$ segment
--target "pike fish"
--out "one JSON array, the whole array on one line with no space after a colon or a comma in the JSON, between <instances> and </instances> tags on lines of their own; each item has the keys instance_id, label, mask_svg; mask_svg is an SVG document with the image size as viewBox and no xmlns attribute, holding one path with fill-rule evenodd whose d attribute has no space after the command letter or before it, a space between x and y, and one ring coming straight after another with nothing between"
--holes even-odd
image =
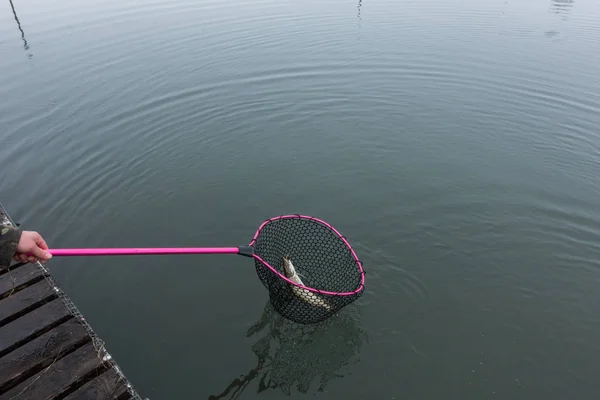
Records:
<instances>
[{"instance_id":1,"label":"pike fish","mask_svg":"<svg viewBox=\"0 0 600 400\"><path fill-rule=\"evenodd\" d=\"M291 284L293 293L304 301L309 303L314 306L326 308L327 310L331 310L332 306L323 299L317 296L317 294L313 292L303 288ZM289 256L285 256L287 257L283 257L283 261L284 271L287 278L292 281L300 285L305 286L295 269L291 261Z\"/></svg>"}]
</instances>

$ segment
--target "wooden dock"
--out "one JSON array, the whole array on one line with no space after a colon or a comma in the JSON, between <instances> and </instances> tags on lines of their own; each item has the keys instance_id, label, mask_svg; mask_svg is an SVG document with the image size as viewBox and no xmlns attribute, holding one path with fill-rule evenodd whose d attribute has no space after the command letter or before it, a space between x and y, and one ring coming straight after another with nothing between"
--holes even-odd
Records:
<instances>
[{"instance_id":1,"label":"wooden dock","mask_svg":"<svg viewBox=\"0 0 600 400\"><path fill-rule=\"evenodd\" d=\"M116 400L141 399L105 348L104 343L100 340L68 297L61 291L46 268L39 263L31 264L15 263L7 270L0 271L0 400L57 400L112 399ZM0 223L15 225L0 204Z\"/></svg>"}]
</instances>

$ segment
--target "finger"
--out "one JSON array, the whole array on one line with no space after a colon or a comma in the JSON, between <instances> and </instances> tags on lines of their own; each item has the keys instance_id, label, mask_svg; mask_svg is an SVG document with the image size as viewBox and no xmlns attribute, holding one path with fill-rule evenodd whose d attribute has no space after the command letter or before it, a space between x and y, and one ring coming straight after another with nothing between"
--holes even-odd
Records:
<instances>
[{"instance_id":1,"label":"finger","mask_svg":"<svg viewBox=\"0 0 600 400\"><path fill-rule=\"evenodd\" d=\"M38 258L33 256L28 256L30 257L27 257L28 262L31 263L36 263L38 260Z\"/></svg>"},{"instance_id":2,"label":"finger","mask_svg":"<svg viewBox=\"0 0 600 400\"><path fill-rule=\"evenodd\" d=\"M27 255L23 254L19 254L18 256L18 260L23 263L27 263L28 262L27 257Z\"/></svg>"},{"instance_id":3,"label":"finger","mask_svg":"<svg viewBox=\"0 0 600 400\"><path fill-rule=\"evenodd\" d=\"M37 237L36 243L41 249L46 250L48 249L48 246L44 239L40 236Z\"/></svg>"},{"instance_id":4,"label":"finger","mask_svg":"<svg viewBox=\"0 0 600 400\"><path fill-rule=\"evenodd\" d=\"M51 254L46 252L45 250L38 247L34 247L31 251L31 255L32 255L38 258L47 259L51 258Z\"/></svg>"}]
</instances>

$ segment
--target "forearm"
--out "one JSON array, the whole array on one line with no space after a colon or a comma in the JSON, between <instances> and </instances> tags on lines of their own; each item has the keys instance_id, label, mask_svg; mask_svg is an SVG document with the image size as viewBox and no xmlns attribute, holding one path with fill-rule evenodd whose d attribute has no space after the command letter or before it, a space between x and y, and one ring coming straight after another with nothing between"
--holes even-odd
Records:
<instances>
[{"instance_id":1,"label":"forearm","mask_svg":"<svg viewBox=\"0 0 600 400\"><path fill-rule=\"evenodd\" d=\"M19 228L16 228L9 225L0 225L0 270L6 268L10 265L12 259L16 251L22 232Z\"/></svg>"}]
</instances>

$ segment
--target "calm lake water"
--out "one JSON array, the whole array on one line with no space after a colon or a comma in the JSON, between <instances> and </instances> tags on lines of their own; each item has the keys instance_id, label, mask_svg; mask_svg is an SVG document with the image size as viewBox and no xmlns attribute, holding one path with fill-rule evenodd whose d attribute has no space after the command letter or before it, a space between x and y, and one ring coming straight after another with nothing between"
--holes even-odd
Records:
<instances>
[{"instance_id":1,"label":"calm lake water","mask_svg":"<svg viewBox=\"0 0 600 400\"><path fill-rule=\"evenodd\" d=\"M54 259L48 266L96 330L139 392L151 399L207 399L352 398L403 399L590 399L598 397L600 278L600 2L593 0L343 1L151 0L55 1L13 0L0 3L0 200L14 219L44 235L51 247L235 246L248 243L262 220L284 213L305 213L325 219L349 238L367 268L366 292L359 302L322 325L300 329L275 317L250 259L234 256L123 257Z\"/></svg>"}]
</instances>

